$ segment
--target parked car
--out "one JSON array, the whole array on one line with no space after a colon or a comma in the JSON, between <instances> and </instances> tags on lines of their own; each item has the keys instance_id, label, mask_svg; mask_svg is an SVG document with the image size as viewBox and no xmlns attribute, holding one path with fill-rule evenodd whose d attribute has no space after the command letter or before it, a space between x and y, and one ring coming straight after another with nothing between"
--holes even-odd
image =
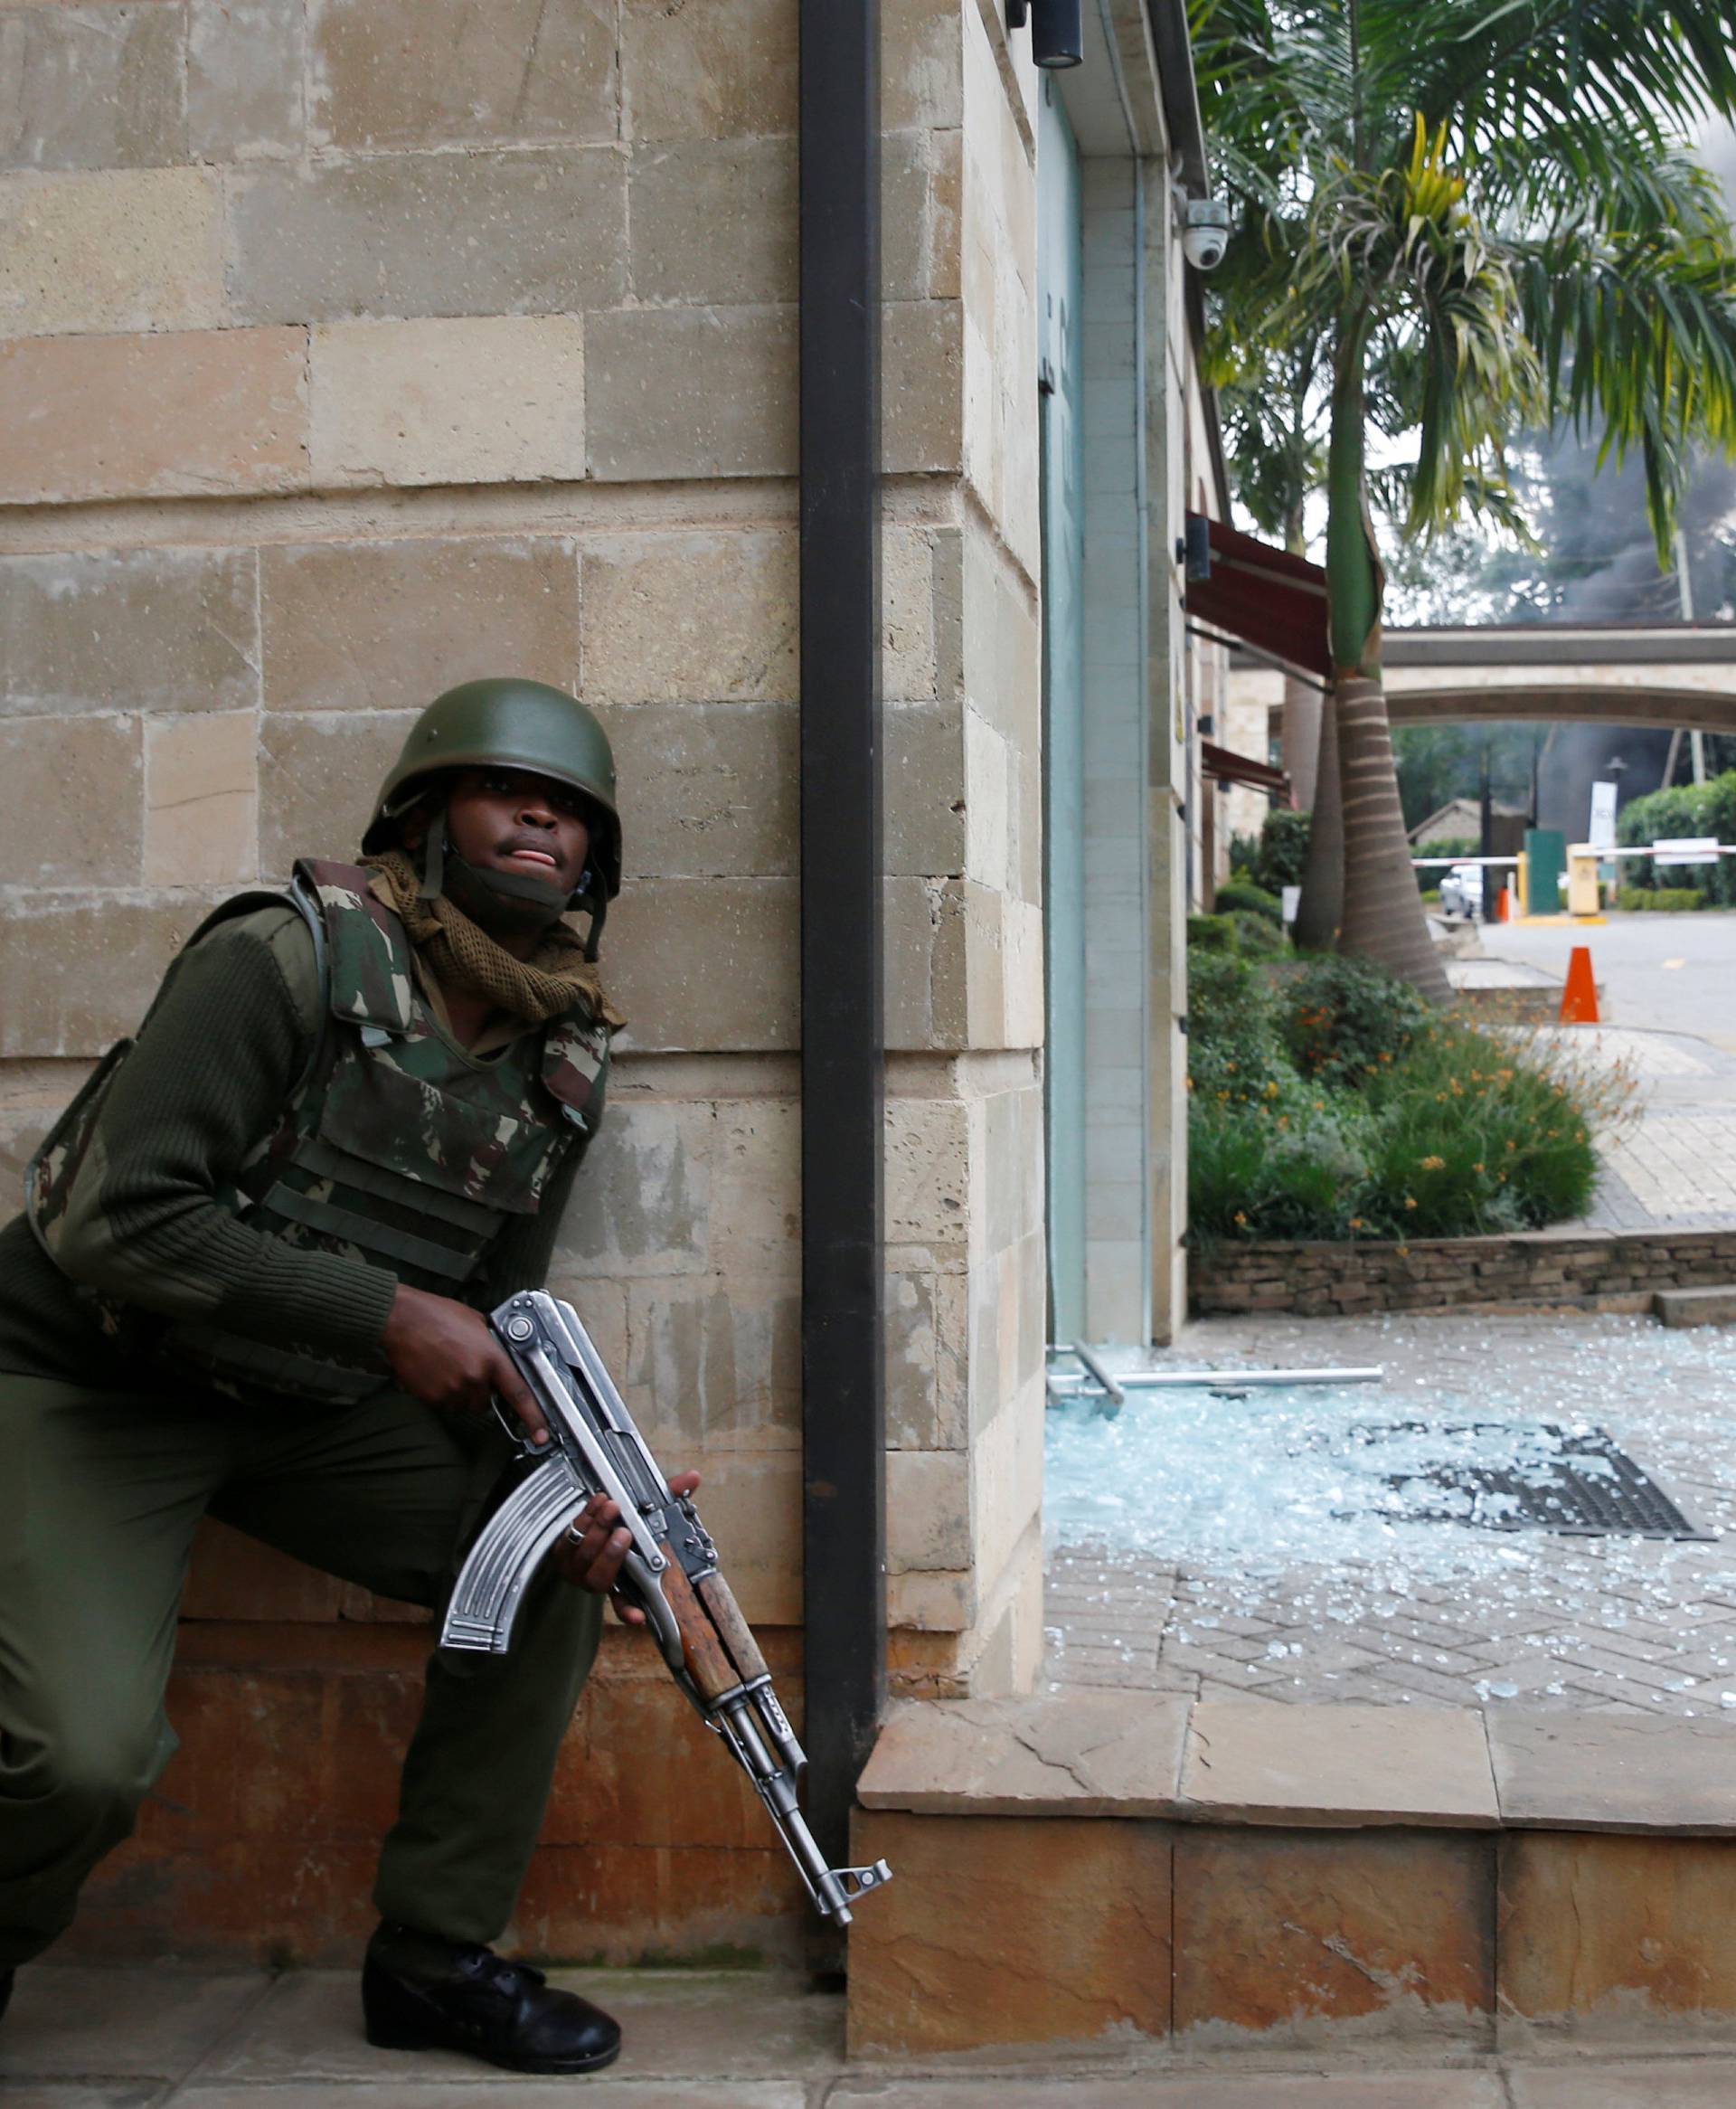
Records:
<instances>
[{"instance_id":1,"label":"parked car","mask_svg":"<svg viewBox=\"0 0 1736 2109\"><path fill-rule=\"evenodd\" d=\"M1448 868L1442 877L1439 889L1441 912L1445 915L1476 919L1482 915L1484 893L1484 869L1477 865L1457 865Z\"/></svg>"}]
</instances>

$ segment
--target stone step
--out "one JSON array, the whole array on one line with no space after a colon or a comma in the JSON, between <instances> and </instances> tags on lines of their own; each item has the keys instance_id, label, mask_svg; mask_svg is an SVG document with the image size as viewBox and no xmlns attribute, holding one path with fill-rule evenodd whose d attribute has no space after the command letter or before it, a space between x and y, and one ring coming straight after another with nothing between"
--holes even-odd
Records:
<instances>
[{"instance_id":1,"label":"stone step","mask_svg":"<svg viewBox=\"0 0 1736 2109\"><path fill-rule=\"evenodd\" d=\"M1028 1700L910 1702L893 1710L859 1786L852 1858L888 1858L896 1880L863 1904L852 1930L847 2000L850 2055L863 2058L1054 2055L1059 2048L1152 2048L1189 2057L1212 2049L1433 2044L1472 2057L1512 2043L1582 2042L1606 2029L1671 2043L1736 2043L1736 1955L1727 1900L1736 1875L1736 1724L1726 1719L1220 1700L1074 1688Z\"/></svg>"},{"instance_id":2,"label":"stone step","mask_svg":"<svg viewBox=\"0 0 1736 2109\"><path fill-rule=\"evenodd\" d=\"M1736 1285L1694 1288L1675 1288L1656 1291L1653 1298L1654 1315L1666 1327L1676 1328L1736 1323Z\"/></svg>"}]
</instances>

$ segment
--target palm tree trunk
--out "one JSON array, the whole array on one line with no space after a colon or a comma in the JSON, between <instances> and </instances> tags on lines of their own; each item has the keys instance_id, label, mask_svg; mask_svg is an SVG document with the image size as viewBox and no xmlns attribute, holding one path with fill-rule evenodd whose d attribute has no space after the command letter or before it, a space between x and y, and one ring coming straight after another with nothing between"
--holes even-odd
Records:
<instances>
[{"instance_id":1,"label":"palm tree trunk","mask_svg":"<svg viewBox=\"0 0 1736 2109\"><path fill-rule=\"evenodd\" d=\"M1282 709L1282 755L1284 771L1290 780L1296 805L1301 810L1312 810L1316 805L1317 772L1321 744L1320 727L1324 711L1321 691L1310 682L1288 673L1284 676Z\"/></svg>"},{"instance_id":2,"label":"palm tree trunk","mask_svg":"<svg viewBox=\"0 0 1736 2109\"><path fill-rule=\"evenodd\" d=\"M1377 673L1340 675L1336 686L1339 751L1344 809L1344 913L1339 942L1342 950L1367 957L1438 1000L1447 1001L1451 992L1430 935L1415 876L1399 797L1383 686Z\"/></svg>"},{"instance_id":3,"label":"palm tree trunk","mask_svg":"<svg viewBox=\"0 0 1736 2109\"><path fill-rule=\"evenodd\" d=\"M1365 957L1416 985L1425 994L1444 1002L1451 993L1430 937L1412 865L1397 782L1381 668L1381 606L1384 581L1366 502L1363 368L1365 331L1361 318L1350 318L1341 339L1335 371L1327 475L1328 513L1326 567L1344 846L1340 950Z\"/></svg>"},{"instance_id":4,"label":"palm tree trunk","mask_svg":"<svg viewBox=\"0 0 1736 2109\"><path fill-rule=\"evenodd\" d=\"M1321 748L1322 690L1311 681L1287 671L1284 676L1282 705L1282 765L1290 780L1295 805L1300 810L1312 812L1316 805L1317 774ZM1291 554L1307 556L1307 540L1304 510L1299 501L1288 513L1284 522L1284 546ZM1292 450L1300 455L1304 443L1297 438Z\"/></svg>"},{"instance_id":5,"label":"palm tree trunk","mask_svg":"<svg viewBox=\"0 0 1736 2109\"><path fill-rule=\"evenodd\" d=\"M1330 689L1319 701L1308 846L1302 880L1302 892L1292 935L1302 949L1328 951L1337 946L1344 907L1344 845L1340 783L1338 721L1334 695Z\"/></svg>"}]
</instances>

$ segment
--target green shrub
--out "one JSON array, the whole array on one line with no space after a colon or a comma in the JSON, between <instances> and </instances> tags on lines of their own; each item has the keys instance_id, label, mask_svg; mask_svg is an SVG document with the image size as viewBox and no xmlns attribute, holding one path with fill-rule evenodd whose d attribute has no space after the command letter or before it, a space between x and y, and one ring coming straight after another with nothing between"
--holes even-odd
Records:
<instances>
[{"instance_id":1,"label":"green shrub","mask_svg":"<svg viewBox=\"0 0 1736 2109\"><path fill-rule=\"evenodd\" d=\"M1274 1102L1227 1105L1201 1102L1197 1091L1189 1108L1189 1229L1196 1239L1340 1238L1347 1235L1366 1171L1362 1159L1326 1101L1318 1098L1297 1111L1281 1110Z\"/></svg>"},{"instance_id":2,"label":"green shrub","mask_svg":"<svg viewBox=\"0 0 1736 2109\"><path fill-rule=\"evenodd\" d=\"M1307 860L1311 815L1275 806L1267 814L1259 841L1248 867L1248 875L1269 894L1280 894L1285 884L1300 884Z\"/></svg>"},{"instance_id":3,"label":"green shrub","mask_svg":"<svg viewBox=\"0 0 1736 2109\"><path fill-rule=\"evenodd\" d=\"M1256 836L1233 835L1231 838L1230 849L1230 865L1232 875L1238 878L1250 878L1260 846L1260 837Z\"/></svg>"},{"instance_id":4,"label":"green shrub","mask_svg":"<svg viewBox=\"0 0 1736 2109\"><path fill-rule=\"evenodd\" d=\"M1618 888L1616 903L1619 911L1626 913L1650 912L1675 913L1693 912L1711 904L1708 894L1692 886L1649 887L1624 884Z\"/></svg>"},{"instance_id":5,"label":"green shrub","mask_svg":"<svg viewBox=\"0 0 1736 2109\"><path fill-rule=\"evenodd\" d=\"M1216 888L1215 911L1219 913L1248 913L1263 916L1275 924L1282 926L1282 910L1280 898L1251 881L1232 879Z\"/></svg>"},{"instance_id":6,"label":"green shrub","mask_svg":"<svg viewBox=\"0 0 1736 2109\"><path fill-rule=\"evenodd\" d=\"M1288 953L1291 947L1280 923L1275 922L1260 913L1238 909L1231 913L1230 918L1235 929L1238 947L1246 955L1251 957L1266 957Z\"/></svg>"},{"instance_id":7,"label":"green shrub","mask_svg":"<svg viewBox=\"0 0 1736 2109\"><path fill-rule=\"evenodd\" d=\"M1349 956L1319 955L1286 985L1280 1030L1297 1069L1305 1075L1330 1083L1356 1084L1402 1059L1418 1030L1434 1015L1432 1007L1414 987L1364 960Z\"/></svg>"},{"instance_id":8,"label":"green shrub","mask_svg":"<svg viewBox=\"0 0 1736 2109\"><path fill-rule=\"evenodd\" d=\"M1620 813L1617 837L1623 846L1646 846L1658 839L1712 837L1722 842L1736 842L1736 772L1726 772L1704 783L1672 786L1634 799ZM1736 859L1722 858L1713 865L1673 869L1669 891L1692 891L1720 906L1736 906ZM1658 874L1651 859L1625 859L1621 861L1622 890L1655 887Z\"/></svg>"},{"instance_id":9,"label":"green shrub","mask_svg":"<svg viewBox=\"0 0 1736 2109\"><path fill-rule=\"evenodd\" d=\"M1251 1101L1264 1102L1300 1090L1278 1031L1276 998L1267 973L1238 954L1191 947L1188 960L1188 1083L1198 1102L1230 1107Z\"/></svg>"},{"instance_id":10,"label":"green shrub","mask_svg":"<svg viewBox=\"0 0 1736 2109\"><path fill-rule=\"evenodd\" d=\"M1543 1042L1528 1043L1453 1020L1439 1018L1415 1036L1403 1060L1368 1082L1370 1123L1363 1144L1368 1175L1356 1208L1366 1231L1386 1236L1455 1236L1534 1227L1580 1215L1589 1205L1598 1178L1593 1127L1618 1115L1629 1086L1583 1069Z\"/></svg>"},{"instance_id":11,"label":"green shrub","mask_svg":"<svg viewBox=\"0 0 1736 2109\"><path fill-rule=\"evenodd\" d=\"M1278 971L1235 950L1193 950L1189 956L1189 1206L1192 1229L1200 1239L1460 1236L1535 1227L1582 1215L1596 1187L1596 1134L1623 1119L1634 1085L1624 1073L1593 1065L1561 1037L1484 1028L1432 1008L1411 988L1363 961L1329 956ZM1236 931L1272 929L1264 919L1238 912Z\"/></svg>"},{"instance_id":12,"label":"green shrub","mask_svg":"<svg viewBox=\"0 0 1736 2109\"><path fill-rule=\"evenodd\" d=\"M1235 924L1228 915L1210 915L1190 914L1187 919L1186 942L1190 950L1220 952L1233 951L1236 948Z\"/></svg>"}]
</instances>

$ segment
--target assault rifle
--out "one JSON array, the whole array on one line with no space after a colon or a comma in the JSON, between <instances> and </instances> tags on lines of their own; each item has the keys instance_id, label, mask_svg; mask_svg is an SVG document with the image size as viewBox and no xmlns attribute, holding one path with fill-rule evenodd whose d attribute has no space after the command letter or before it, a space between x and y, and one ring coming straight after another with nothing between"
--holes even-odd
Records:
<instances>
[{"instance_id":1,"label":"assault rifle","mask_svg":"<svg viewBox=\"0 0 1736 2109\"><path fill-rule=\"evenodd\" d=\"M718 1565L716 1549L690 1498L675 1497L572 1307L540 1291L515 1293L490 1315L490 1326L541 1406L552 1439L544 1446L531 1443L515 1420L500 1414L528 1467L516 1486L485 1521L460 1569L439 1637L446 1647L495 1653L508 1651L515 1615L539 1565L595 1495L612 1497L633 1542L622 1564L620 1587L627 1601L640 1607L675 1679L749 1775L822 1915L842 1926L852 1922L851 1903L892 1877L884 1859L863 1868L829 1868L801 1812L797 1792L807 1760L772 1688L768 1667Z\"/></svg>"}]
</instances>

